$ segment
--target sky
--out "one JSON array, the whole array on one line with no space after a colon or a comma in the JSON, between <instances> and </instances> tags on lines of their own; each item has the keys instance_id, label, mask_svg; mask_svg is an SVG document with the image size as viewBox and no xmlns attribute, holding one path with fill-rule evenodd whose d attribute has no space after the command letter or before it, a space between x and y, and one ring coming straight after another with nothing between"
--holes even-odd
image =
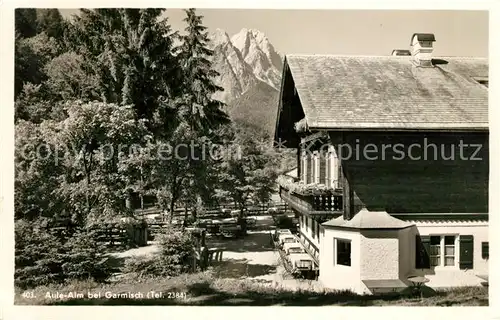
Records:
<instances>
[{"instance_id":1,"label":"sky","mask_svg":"<svg viewBox=\"0 0 500 320\"><path fill-rule=\"evenodd\" d=\"M389 55L393 49L409 49L410 39L413 33L434 33L436 40L434 47L434 56L469 56L488 57L488 11L463 11L453 10L445 11L361 10L310 10L214 9L198 9L198 13L204 16L204 24L210 32L218 28L226 31L231 36L237 33L243 28L260 30L266 35L277 51L284 54L335 54L358 55ZM179 9L167 9L166 14L174 30L181 30L185 28L183 11ZM68 17L79 11L76 9L61 9L63 16Z\"/></svg>"}]
</instances>

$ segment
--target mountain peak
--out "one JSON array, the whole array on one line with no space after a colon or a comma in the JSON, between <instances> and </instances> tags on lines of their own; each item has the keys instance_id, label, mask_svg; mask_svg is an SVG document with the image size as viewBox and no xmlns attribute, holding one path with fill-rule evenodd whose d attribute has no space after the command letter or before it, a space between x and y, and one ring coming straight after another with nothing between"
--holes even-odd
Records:
<instances>
[{"instance_id":1,"label":"mountain peak","mask_svg":"<svg viewBox=\"0 0 500 320\"><path fill-rule=\"evenodd\" d=\"M256 76L259 80L263 81L275 88L278 88L280 84L280 80L282 64L282 58L276 51L264 33L256 29L242 28L240 32L231 37L231 41L234 47L240 51L244 61L250 65L254 71Z\"/></svg>"},{"instance_id":2,"label":"mountain peak","mask_svg":"<svg viewBox=\"0 0 500 320\"><path fill-rule=\"evenodd\" d=\"M219 72L218 85L225 88L224 92L219 93L217 98L222 101L227 102L240 96L252 87L255 83L262 82L267 84L277 90L280 84L282 60L263 32L256 29L243 28L236 34L230 38L224 30L218 29L214 30L210 35L211 43L211 47L214 51L213 61L217 66L215 69Z\"/></svg>"},{"instance_id":3,"label":"mountain peak","mask_svg":"<svg viewBox=\"0 0 500 320\"><path fill-rule=\"evenodd\" d=\"M237 48L242 49L250 46L252 42L256 42L257 44L268 43L269 41L265 34L259 30L255 29L242 28L238 33L231 37L231 41Z\"/></svg>"},{"instance_id":4,"label":"mountain peak","mask_svg":"<svg viewBox=\"0 0 500 320\"><path fill-rule=\"evenodd\" d=\"M210 35L208 36L212 46L215 47L219 45L224 44L231 42L229 35L223 30L218 28L214 31L208 34Z\"/></svg>"},{"instance_id":5,"label":"mountain peak","mask_svg":"<svg viewBox=\"0 0 500 320\"><path fill-rule=\"evenodd\" d=\"M214 81L225 90L215 94L214 98L227 103L227 110L233 120L241 120L248 123L257 124L266 132L270 133L274 126L281 75L282 65L282 59L276 51L264 33L256 29L244 28L230 38L224 30L217 29L212 32L210 38L215 53L212 57L213 67L219 74Z\"/></svg>"},{"instance_id":6,"label":"mountain peak","mask_svg":"<svg viewBox=\"0 0 500 320\"><path fill-rule=\"evenodd\" d=\"M265 34L259 30L258 29L250 28L242 28L238 34L242 34L242 35L246 34L251 35L254 37L265 37Z\"/></svg>"}]
</instances>

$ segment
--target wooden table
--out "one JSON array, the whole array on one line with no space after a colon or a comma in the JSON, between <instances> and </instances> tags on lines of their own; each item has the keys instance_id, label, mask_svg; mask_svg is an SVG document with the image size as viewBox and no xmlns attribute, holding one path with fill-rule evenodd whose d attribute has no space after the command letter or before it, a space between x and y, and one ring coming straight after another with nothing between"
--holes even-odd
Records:
<instances>
[{"instance_id":1,"label":"wooden table","mask_svg":"<svg viewBox=\"0 0 500 320\"><path fill-rule=\"evenodd\" d=\"M423 276L411 276L406 279L412 283L412 288L415 293L420 295L421 299L423 298L422 288L423 287L421 286L430 281L429 279Z\"/></svg>"}]
</instances>

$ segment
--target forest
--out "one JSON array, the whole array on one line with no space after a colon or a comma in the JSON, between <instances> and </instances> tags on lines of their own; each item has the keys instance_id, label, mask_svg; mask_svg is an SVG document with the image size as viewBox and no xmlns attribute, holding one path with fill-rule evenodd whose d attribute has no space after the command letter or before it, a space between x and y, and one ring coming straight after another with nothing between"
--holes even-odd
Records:
<instances>
[{"instance_id":1,"label":"forest","mask_svg":"<svg viewBox=\"0 0 500 320\"><path fill-rule=\"evenodd\" d=\"M15 203L16 241L16 280L21 286L88 276L99 278L98 262L90 267L100 253L84 226L127 216L134 217L134 211L126 202L133 195L154 198L156 207L171 213L178 207L187 208L195 214L204 207L222 203L232 203L242 210L249 203L266 203L275 191L275 182L286 156L272 147L272 140L250 123L231 120L223 103L212 98L215 92L224 90L212 81L218 73L212 68L207 29L195 9L185 9L185 30L173 30L165 17L165 9L82 9L70 19L63 18L58 9L17 9L15 14ZM59 240L38 227L66 219L83 229L62 246Z\"/></svg>"}]
</instances>

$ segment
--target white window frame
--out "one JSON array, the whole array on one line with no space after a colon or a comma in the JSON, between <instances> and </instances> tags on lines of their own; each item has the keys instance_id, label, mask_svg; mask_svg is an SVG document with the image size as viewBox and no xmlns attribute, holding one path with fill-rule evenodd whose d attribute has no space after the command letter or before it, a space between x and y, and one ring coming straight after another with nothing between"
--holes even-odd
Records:
<instances>
[{"instance_id":1,"label":"white window frame","mask_svg":"<svg viewBox=\"0 0 500 320\"><path fill-rule=\"evenodd\" d=\"M439 254L440 260L440 264L435 266L430 266L431 269L459 269L459 263L460 259L459 254L460 250L459 249L459 234L430 234L427 236L431 237L436 236L440 237L440 256ZM450 236L454 237L454 264L452 265L447 266L445 261L446 257L445 252L445 238L446 236Z\"/></svg>"},{"instance_id":2,"label":"white window frame","mask_svg":"<svg viewBox=\"0 0 500 320\"><path fill-rule=\"evenodd\" d=\"M319 183L319 155L318 151L314 151L313 156L313 161L312 165L314 166L314 171L313 169L314 174L313 178L312 176L313 183Z\"/></svg>"},{"instance_id":3,"label":"white window frame","mask_svg":"<svg viewBox=\"0 0 500 320\"><path fill-rule=\"evenodd\" d=\"M442 249L443 256L442 254L443 260L443 267L455 267L457 264L457 259L456 261L457 253L457 239L458 237L454 235L444 235L441 239L443 246L442 244L443 250ZM446 252L445 237L454 237L454 244L453 242L454 253L453 257L454 261L453 265L446 265L446 256L447 258ZM449 256L447 257L452 257L450 256Z\"/></svg>"}]
</instances>

